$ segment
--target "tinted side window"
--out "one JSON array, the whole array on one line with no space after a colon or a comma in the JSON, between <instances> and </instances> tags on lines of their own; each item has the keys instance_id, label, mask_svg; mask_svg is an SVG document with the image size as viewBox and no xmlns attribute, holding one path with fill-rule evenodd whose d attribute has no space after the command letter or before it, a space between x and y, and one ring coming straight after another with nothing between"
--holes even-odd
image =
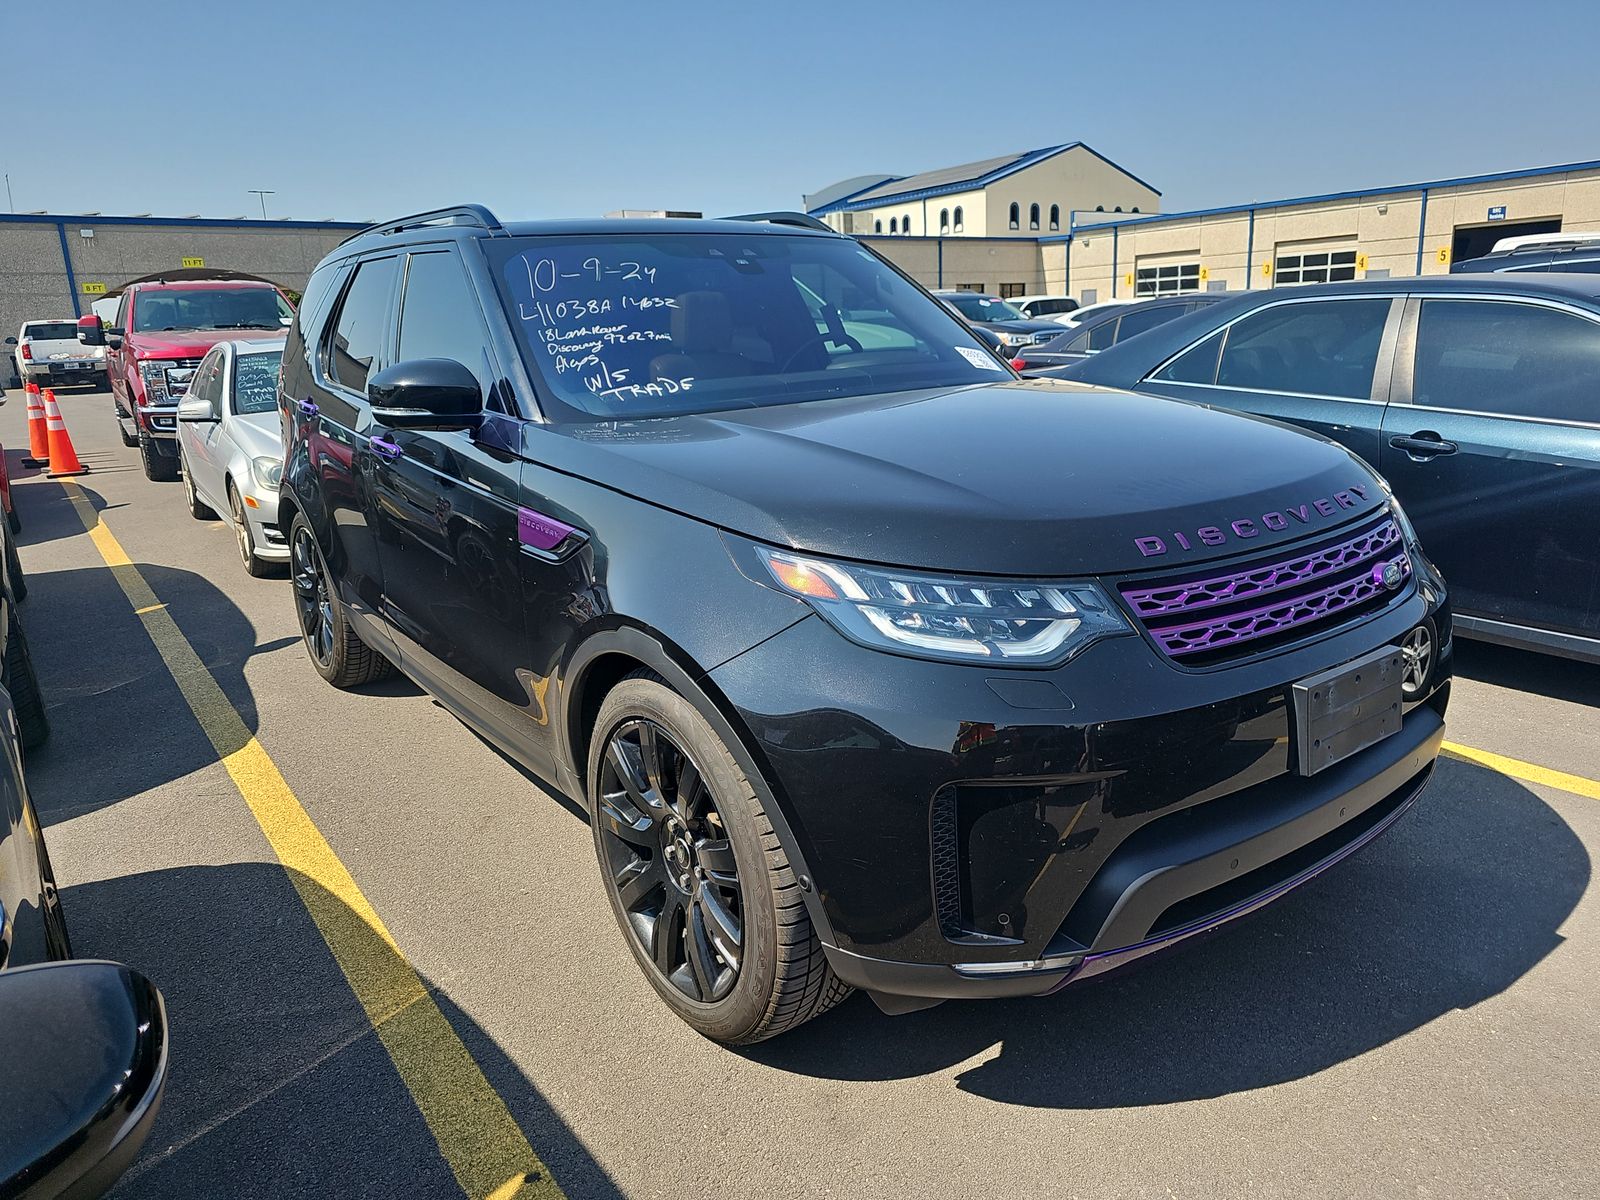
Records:
<instances>
[{"instance_id":1,"label":"tinted side window","mask_svg":"<svg viewBox=\"0 0 1600 1200\"><path fill-rule=\"evenodd\" d=\"M1378 350L1392 301L1386 299L1343 299L1274 306L1242 318L1230 328L1221 356L1216 382L1218 386L1361 399L1370 397Z\"/></svg>"},{"instance_id":2,"label":"tinted side window","mask_svg":"<svg viewBox=\"0 0 1600 1200\"><path fill-rule=\"evenodd\" d=\"M1226 330L1218 330L1173 360L1151 377L1155 380L1206 385L1213 385L1216 378L1219 349Z\"/></svg>"},{"instance_id":3,"label":"tinted side window","mask_svg":"<svg viewBox=\"0 0 1600 1200\"><path fill-rule=\"evenodd\" d=\"M1117 319L1112 319L1103 322L1088 331L1087 349L1096 351L1108 348L1113 345L1116 338Z\"/></svg>"},{"instance_id":4,"label":"tinted side window","mask_svg":"<svg viewBox=\"0 0 1600 1200\"><path fill-rule=\"evenodd\" d=\"M1600 273L1600 259L1589 259L1570 261L1565 260L1554 262L1549 267L1550 271L1560 273Z\"/></svg>"},{"instance_id":5,"label":"tinted side window","mask_svg":"<svg viewBox=\"0 0 1600 1200\"><path fill-rule=\"evenodd\" d=\"M366 261L360 264L335 317L326 357L326 368L329 375L345 387L364 394L368 375L384 344L386 320L397 259L392 257Z\"/></svg>"},{"instance_id":6,"label":"tinted side window","mask_svg":"<svg viewBox=\"0 0 1600 1200\"><path fill-rule=\"evenodd\" d=\"M1186 306L1171 305L1151 308L1137 308L1121 318L1116 341L1121 341L1174 319L1183 313Z\"/></svg>"},{"instance_id":7,"label":"tinted side window","mask_svg":"<svg viewBox=\"0 0 1600 1200\"><path fill-rule=\"evenodd\" d=\"M201 364L191 385L188 395L195 398L203 399L215 407L220 399L223 355L222 350L214 350L208 354Z\"/></svg>"},{"instance_id":8,"label":"tinted side window","mask_svg":"<svg viewBox=\"0 0 1600 1200\"><path fill-rule=\"evenodd\" d=\"M415 253L410 256L401 313L398 352L399 362L427 358L445 358L460 362L482 380L487 334L480 315L479 303L459 260L449 251Z\"/></svg>"},{"instance_id":9,"label":"tinted side window","mask_svg":"<svg viewBox=\"0 0 1600 1200\"><path fill-rule=\"evenodd\" d=\"M1420 311L1412 398L1417 405L1556 419L1600 422L1600 323L1577 315L1535 305L1510 302L1424 300Z\"/></svg>"}]
</instances>

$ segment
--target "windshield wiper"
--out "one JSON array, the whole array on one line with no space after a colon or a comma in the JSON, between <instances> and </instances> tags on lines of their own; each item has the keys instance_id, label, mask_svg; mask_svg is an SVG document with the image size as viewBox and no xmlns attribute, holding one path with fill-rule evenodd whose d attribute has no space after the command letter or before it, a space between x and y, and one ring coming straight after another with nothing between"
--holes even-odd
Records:
<instances>
[{"instance_id":1,"label":"windshield wiper","mask_svg":"<svg viewBox=\"0 0 1600 1200\"><path fill-rule=\"evenodd\" d=\"M219 324L209 327L215 329L274 329L278 326L255 322L242 322L240 323L227 323Z\"/></svg>"}]
</instances>

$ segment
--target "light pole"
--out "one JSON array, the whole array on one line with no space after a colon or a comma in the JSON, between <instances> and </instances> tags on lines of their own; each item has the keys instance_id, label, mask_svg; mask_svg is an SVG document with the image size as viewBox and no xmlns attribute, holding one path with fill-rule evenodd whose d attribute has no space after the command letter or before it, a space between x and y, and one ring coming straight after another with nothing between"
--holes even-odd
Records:
<instances>
[{"instance_id":1,"label":"light pole","mask_svg":"<svg viewBox=\"0 0 1600 1200\"><path fill-rule=\"evenodd\" d=\"M262 214L262 219L266 220L265 195L275 194L275 190L253 189L246 189L252 194L257 194L260 201Z\"/></svg>"}]
</instances>

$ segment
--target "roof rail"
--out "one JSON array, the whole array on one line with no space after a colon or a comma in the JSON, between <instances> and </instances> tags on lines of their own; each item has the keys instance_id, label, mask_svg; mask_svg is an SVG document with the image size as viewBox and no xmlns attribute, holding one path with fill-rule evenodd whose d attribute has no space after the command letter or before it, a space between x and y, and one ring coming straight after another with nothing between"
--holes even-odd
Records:
<instances>
[{"instance_id":1,"label":"roof rail","mask_svg":"<svg viewBox=\"0 0 1600 1200\"><path fill-rule=\"evenodd\" d=\"M351 235L345 241L368 235L386 235L435 224L446 225L467 225L485 229L492 235L505 234L504 226L494 214L484 206L477 204L463 204L419 213L372 225Z\"/></svg>"},{"instance_id":2,"label":"roof rail","mask_svg":"<svg viewBox=\"0 0 1600 1200\"><path fill-rule=\"evenodd\" d=\"M761 222L799 227L833 233L833 229L820 220L808 214L795 211L774 211L728 216L726 220Z\"/></svg>"}]
</instances>

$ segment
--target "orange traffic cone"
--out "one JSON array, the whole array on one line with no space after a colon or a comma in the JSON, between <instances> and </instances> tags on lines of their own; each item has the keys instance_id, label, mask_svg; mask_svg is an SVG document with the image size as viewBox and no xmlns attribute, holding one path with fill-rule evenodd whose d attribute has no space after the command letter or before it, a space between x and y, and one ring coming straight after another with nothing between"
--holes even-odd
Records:
<instances>
[{"instance_id":1,"label":"orange traffic cone","mask_svg":"<svg viewBox=\"0 0 1600 1200\"><path fill-rule=\"evenodd\" d=\"M46 417L43 400L37 383L30 381L25 384L30 451L29 455L22 460L24 465L35 468L48 465L49 454Z\"/></svg>"},{"instance_id":2,"label":"orange traffic cone","mask_svg":"<svg viewBox=\"0 0 1600 1200\"><path fill-rule=\"evenodd\" d=\"M78 459L67 431L52 389L45 389L43 393L47 424L50 465L47 474L50 478L85 474L89 469L82 465Z\"/></svg>"}]
</instances>

